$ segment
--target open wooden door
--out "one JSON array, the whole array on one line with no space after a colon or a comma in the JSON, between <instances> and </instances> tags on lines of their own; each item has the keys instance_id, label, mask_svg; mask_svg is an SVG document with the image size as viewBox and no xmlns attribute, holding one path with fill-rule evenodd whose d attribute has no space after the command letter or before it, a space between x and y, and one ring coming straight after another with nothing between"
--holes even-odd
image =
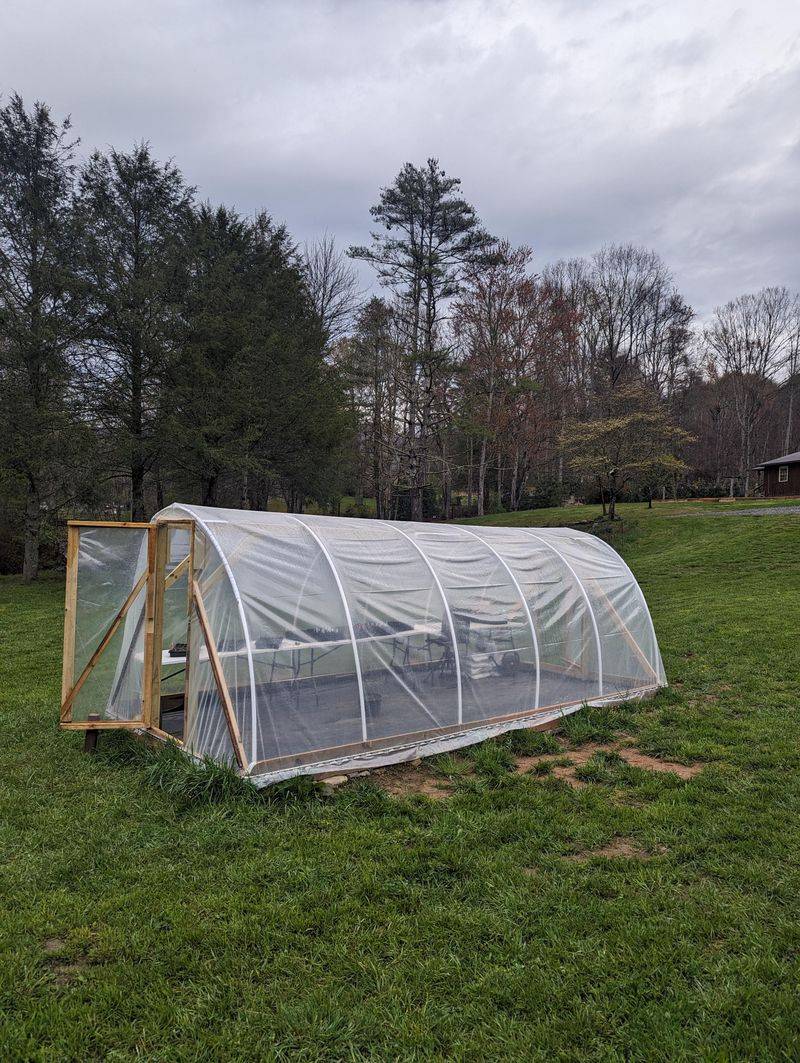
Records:
<instances>
[{"instance_id":1,"label":"open wooden door","mask_svg":"<svg viewBox=\"0 0 800 1063\"><path fill-rule=\"evenodd\" d=\"M239 769L244 772L247 764L234 709L198 581L195 522L190 519L162 519L152 523L70 521L68 527L64 644L60 727L87 732L87 749L93 749L99 729L133 729L180 742L191 733L190 646L195 643L200 661L209 666L215 695L225 720ZM205 691L202 679L193 699ZM193 623L199 625L193 641L190 633Z\"/></svg>"},{"instance_id":2,"label":"open wooden door","mask_svg":"<svg viewBox=\"0 0 800 1063\"><path fill-rule=\"evenodd\" d=\"M191 609L193 526L192 521L165 521L156 523L75 521L68 524L64 643L60 723L63 728L91 731L114 728L142 728L160 732L163 663L171 648L165 648L164 612L167 605L170 627L166 637L174 643L187 626ZM181 691L188 671L188 632L183 639Z\"/></svg>"}]
</instances>

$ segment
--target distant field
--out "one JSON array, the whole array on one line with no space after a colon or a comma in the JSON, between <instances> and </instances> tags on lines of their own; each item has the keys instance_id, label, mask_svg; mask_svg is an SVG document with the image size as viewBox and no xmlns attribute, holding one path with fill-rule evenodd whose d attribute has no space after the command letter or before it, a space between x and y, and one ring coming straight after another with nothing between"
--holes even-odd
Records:
<instances>
[{"instance_id":1,"label":"distant field","mask_svg":"<svg viewBox=\"0 0 800 1063\"><path fill-rule=\"evenodd\" d=\"M169 769L112 736L103 736L98 757L84 757L79 736L58 732L62 585L55 577L32 587L0 579L4 725L0 764L0 1058L13 1060L490 1059L799 1059L800 922L800 662L797 649L800 611L800 516L716 517L732 501L623 505L624 552L651 606L671 686L651 702L577 715L558 740L563 750L625 734L646 754L703 767L691 780L593 757L577 790L549 774L530 776L511 772L508 739L438 761L437 772L452 779L453 795L443 800L388 797L369 780L347 786L332 800L308 793L270 803L233 794L213 801L170 785ZM545 525L593 518L598 506L492 516L485 523Z\"/></svg>"},{"instance_id":2,"label":"distant field","mask_svg":"<svg viewBox=\"0 0 800 1063\"><path fill-rule=\"evenodd\" d=\"M596 518L601 512L599 505L577 505L572 506L493 514L480 518L458 518L461 523L479 523L507 525L524 524L555 525ZM800 503L800 499L785 498L764 500L723 497L719 499L683 499L676 501L653 501L653 511L661 514L668 513L672 514L691 513L699 511L720 512L729 509L772 508ZM357 515L360 505L354 496L343 496L338 509L342 516ZM622 503L617 507L621 514L627 516L648 510L646 503ZM362 516L375 517L375 498L365 497L360 503ZM270 511L286 512L285 502L279 498L271 498L269 504ZM307 512L318 512L318 508L310 504Z\"/></svg>"},{"instance_id":3,"label":"distant field","mask_svg":"<svg viewBox=\"0 0 800 1063\"><path fill-rule=\"evenodd\" d=\"M359 504L354 496L345 496L340 500L339 515L344 516L357 515L359 511ZM374 498L364 498L360 504L360 514L366 517L375 517L376 508ZM274 497L269 499L269 510L275 512L286 512L285 500ZM310 503L306 508L306 512L313 513L318 513L320 508Z\"/></svg>"}]
</instances>

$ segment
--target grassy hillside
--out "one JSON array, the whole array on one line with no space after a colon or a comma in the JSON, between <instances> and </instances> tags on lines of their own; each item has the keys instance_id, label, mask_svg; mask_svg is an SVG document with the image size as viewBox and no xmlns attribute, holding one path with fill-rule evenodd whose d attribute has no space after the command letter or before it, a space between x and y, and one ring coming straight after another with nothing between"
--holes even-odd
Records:
<instances>
[{"instance_id":1,"label":"grassy hillside","mask_svg":"<svg viewBox=\"0 0 800 1063\"><path fill-rule=\"evenodd\" d=\"M671 687L652 702L574 717L565 744L630 734L643 752L705 767L691 780L602 761L585 773L586 787L510 772L508 740L466 753L470 767L447 800L391 799L368 780L350 785L329 801L301 790L269 801L168 789L171 771L127 742L103 735L97 758L82 755L79 737L57 731L62 588L56 579L31 587L0 580L4 724L0 760L0 1051L2 1059L431 1059L797 1058L800 1053L800 1014L796 1006L800 966L800 729L797 625L800 614L800 517L720 517L718 503L626 508L625 554L651 605ZM591 514L561 510L491 518L493 523L554 523ZM639 855L591 856L615 839L627 839Z\"/></svg>"}]
</instances>

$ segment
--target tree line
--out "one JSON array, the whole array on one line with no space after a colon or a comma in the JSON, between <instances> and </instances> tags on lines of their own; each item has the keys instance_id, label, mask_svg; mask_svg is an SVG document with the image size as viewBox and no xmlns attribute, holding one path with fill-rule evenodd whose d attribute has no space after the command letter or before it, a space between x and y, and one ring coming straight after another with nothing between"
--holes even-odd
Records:
<instances>
[{"instance_id":1,"label":"tree line","mask_svg":"<svg viewBox=\"0 0 800 1063\"><path fill-rule=\"evenodd\" d=\"M334 349L358 424L356 484L361 495L374 497L378 515L418 519L559 504L573 495L600 502L613 520L619 496L653 500L654 496L749 494L754 488L754 464L800 446L800 428L795 408L800 352L800 297L785 287L770 287L732 299L701 324L677 288L670 270L655 251L631 245L608 245L589 257L558 261L535 271L531 249L488 235L454 177L449 179L433 158L420 168L407 164L371 210L375 224L371 245L349 248L350 257L370 262L387 294L356 308L353 328Z\"/></svg>"},{"instance_id":2,"label":"tree line","mask_svg":"<svg viewBox=\"0 0 800 1063\"><path fill-rule=\"evenodd\" d=\"M69 122L57 123L43 103L29 110L15 95L0 112L0 468L3 538L12 562L16 544L26 577L36 575L42 550L65 512L142 520L173 498L186 497L208 504L266 507L269 498L282 493L292 509L309 497L327 505L335 497L354 429L337 371L326 359L324 330L308 293L302 257L285 229L264 212L247 219L228 207L200 203L174 163L156 161L146 143L127 151L95 152L79 167Z\"/></svg>"},{"instance_id":3,"label":"tree line","mask_svg":"<svg viewBox=\"0 0 800 1063\"><path fill-rule=\"evenodd\" d=\"M265 210L247 218L229 206L200 202L174 162L158 162L147 144L92 154L80 163L69 121L57 122L42 102L29 109L16 94L0 111L0 569L32 576L56 554L64 515L144 519L173 499L261 510L275 504L337 513L348 496L348 512L404 519L441 518L559 503L572 496L601 501L612 518L619 497L751 492L756 462L800 446L796 402L800 330L799 298L785 288L768 288L736 298L699 324L659 255L632 245L606 246L591 256L534 267L533 252L488 233L455 179L434 160L405 167L376 197L369 242L341 253L330 235L302 249ZM380 294L368 297L360 290L356 262L372 267Z\"/></svg>"}]
</instances>

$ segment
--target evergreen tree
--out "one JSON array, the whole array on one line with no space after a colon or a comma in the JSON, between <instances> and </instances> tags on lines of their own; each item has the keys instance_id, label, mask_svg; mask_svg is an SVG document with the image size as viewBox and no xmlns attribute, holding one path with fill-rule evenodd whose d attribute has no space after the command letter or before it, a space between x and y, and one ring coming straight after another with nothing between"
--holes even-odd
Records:
<instances>
[{"instance_id":1,"label":"evergreen tree","mask_svg":"<svg viewBox=\"0 0 800 1063\"><path fill-rule=\"evenodd\" d=\"M490 244L473 207L460 195L460 179L447 176L433 157L422 168L406 163L391 185L381 190L379 201L369 211L379 227L372 234L372 246L350 247L350 256L373 264L380 280L397 294L405 323L408 366L406 429L405 434L406 470L412 520L422 518L422 490L428 475L428 455L442 374L447 371L447 358L440 342L442 303L457 293L465 265L485 254Z\"/></svg>"},{"instance_id":2,"label":"evergreen tree","mask_svg":"<svg viewBox=\"0 0 800 1063\"><path fill-rule=\"evenodd\" d=\"M325 361L326 332L317 314L305 282L301 260L284 226L275 227L263 213L254 223L255 254L252 268L257 297L249 352L247 382L250 396L247 433L253 467L262 479L277 475L290 509L301 509L307 497L327 504L340 494L343 447L353 430L345 406L345 396L336 370Z\"/></svg>"},{"instance_id":3,"label":"evergreen tree","mask_svg":"<svg viewBox=\"0 0 800 1063\"><path fill-rule=\"evenodd\" d=\"M169 460L177 473L200 487L203 504L218 504L225 499L242 506L267 505L270 492L281 488L291 509L300 509L307 497L328 502L339 490L336 464L347 427L343 412L344 403L334 370L324 362L325 332L305 283L301 261L284 226L276 226L264 212L250 222L228 209L202 206L190 219L184 244L184 288L175 353L164 398L166 436L169 440Z\"/></svg>"},{"instance_id":4,"label":"evergreen tree","mask_svg":"<svg viewBox=\"0 0 800 1063\"><path fill-rule=\"evenodd\" d=\"M157 427L163 381L175 338L177 304L180 291L180 246L193 193L171 161L161 165L152 157L149 146L143 142L128 153L93 154L80 175L79 209L84 235L83 273L91 294L88 342L83 362L85 395L95 422L114 444L119 466L130 478L132 520L145 519L145 477L160 454Z\"/></svg>"},{"instance_id":5,"label":"evergreen tree","mask_svg":"<svg viewBox=\"0 0 800 1063\"><path fill-rule=\"evenodd\" d=\"M256 282L251 270L254 252L252 227L224 205L215 209L205 203L189 216L183 247L184 284L176 340L176 351L168 372L169 387L164 391L162 425L168 444L167 463L181 476L199 486L202 504L216 505L222 477L235 471L245 474L247 459L246 429L250 403L247 378L247 357L252 338Z\"/></svg>"},{"instance_id":6,"label":"evergreen tree","mask_svg":"<svg viewBox=\"0 0 800 1063\"><path fill-rule=\"evenodd\" d=\"M71 372L69 354L79 330L82 304L74 270L73 191L73 144L69 138L70 122L55 123L47 106L37 101L29 113L16 93L0 112L0 434L2 441L0 480L4 495L20 498L24 511L23 577L30 580L38 574L42 516L53 508L60 496L59 485L69 477L68 465L81 436L79 421L70 407Z\"/></svg>"}]
</instances>

